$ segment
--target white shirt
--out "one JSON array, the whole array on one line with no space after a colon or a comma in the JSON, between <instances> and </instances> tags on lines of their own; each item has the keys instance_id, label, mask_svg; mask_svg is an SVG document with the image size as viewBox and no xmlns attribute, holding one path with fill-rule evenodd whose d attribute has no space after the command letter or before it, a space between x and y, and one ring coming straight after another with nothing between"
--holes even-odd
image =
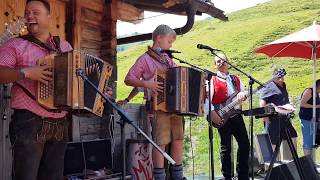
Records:
<instances>
[{"instance_id":1,"label":"white shirt","mask_svg":"<svg viewBox=\"0 0 320 180\"><path fill-rule=\"evenodd\" d=\"M217 73L220 77L224 77L226 79L224 79L217 77L222 81L226 81L227 85L227 95L228 97L232 95L232 94L236 92L236 87L234 87L232 77L231 78L230 74L226 74L219 71ZM209 105L208 107L209 102L208 98L206 98L204 106L204 113L207 114L208 114L209 110ZM214 88L213 79L210 80L211 90L211 94L210 98L212 99L212 98L214 94ZM244 86L240 79L240 91L243 92L244 90ZM207 81L206 84L206 90L208 93L208 85L209 81ZM211 103L211 110L214 110L214 107Z\"/></svg>"}]
</instances>

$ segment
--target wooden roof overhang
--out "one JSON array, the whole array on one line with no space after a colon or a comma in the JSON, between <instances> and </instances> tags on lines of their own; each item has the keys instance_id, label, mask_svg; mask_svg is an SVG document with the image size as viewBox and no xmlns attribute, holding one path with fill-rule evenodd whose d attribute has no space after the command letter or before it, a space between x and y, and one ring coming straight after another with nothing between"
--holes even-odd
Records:
<instances>
[{"instance_id":1,"label":"wooden roof overhang","mask_svg":"<svg viewBox=\"0 0 320 180\"><path fill-rule=\"evenodd\" d=\"M187 15L187 22L184 26L180 28L174 29L178 35L184 34L191 30L194 23L195 15L201 15L204 13L210 15L215 18L219 19L223 21L227 21L228 19L222 10L216 8L212 2L208 0L123 0L119 2L129 5L137 10L135 12L144 12L140 10L143 10L157 12L167 13L181 15ZM117 43L118 45L147 40L152 39L152 33L143 34L127 37L117 39ZM127 15L128 21L132 21L135 17L138 19L142 15L137 16L140 13L136 13L136 16L128 16ZM126 17L121 17L121 11L119 11L118 19L121 20L126 21ZM121 5L120 7L118 3L118 8L121 9ZM128 10L128 8L125 9Z\"/></svg>"}]
</instances>

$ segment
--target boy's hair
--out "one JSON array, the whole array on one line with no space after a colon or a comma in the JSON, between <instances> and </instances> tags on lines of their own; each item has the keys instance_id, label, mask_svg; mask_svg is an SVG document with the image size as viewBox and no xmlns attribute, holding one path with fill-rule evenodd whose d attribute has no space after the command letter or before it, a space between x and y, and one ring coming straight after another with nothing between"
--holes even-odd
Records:
<instances>
[{"instance_id":1,"label":"boy's hair","mask_svg":"<svg viewBox=\"0 0 320 180\"><path fill-rule=\"evenodd\" d=\"M163 25L160 25L153 31L152 36L152 40L155 41L157 36L160 35L169 35L176 36L176 32L171 28L167 25L161 24Z\"/></svg>"},{"instance_id":2,"label":"boy's hair","mask_svg":"<svg viewBox=\"0 0 320 180\"><path fill-rule=\"evenodd\" d=\"M42 3L49 12L50 14L50 5L49 0L27 0L26 3L27 4L32 1L38 1Z\"/></svg>"}]
</instances>

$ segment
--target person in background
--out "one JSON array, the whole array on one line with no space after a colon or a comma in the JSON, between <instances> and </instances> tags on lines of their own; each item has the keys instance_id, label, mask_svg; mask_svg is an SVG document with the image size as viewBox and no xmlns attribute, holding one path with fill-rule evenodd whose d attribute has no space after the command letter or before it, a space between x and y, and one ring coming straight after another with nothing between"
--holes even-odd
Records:
<instances>
[{"instance_id":1,"label":"person in background","mask_svg":"<svg viewBox=\"0 0 320 180\"><path fill-rule=\"evenodd\" d=\"M275 80L268 84L266 86L261 93L260 98L260 107L264 107L268 104L272 103L276 106L282 106L290 103L289 100L288 92L286 86L284 75L285 75L285 69L275 69L272 74L275 79ZM290 135L292 138L293 144L296 146L297 133L291 123L285 123L287 116L272 116L271 118L267 117L263 118L263 122L264 121L271 141L273 149L275 149L276 144L280 141L284 140L285 138L284 133L281 134L281 130L283 129L284 125L287 125Z\"/></svg>"},{"instance_id":2,"label":"person in background","mask_svg":"<svg viewBox=\"0 0 320 180\"><path fill-rule=\"evenodd\" d=\"M314 139L313 137L315 132L314 131L312 124L312 118L313 112L312 114L313 108L313 88L306 88L303 92L301 96L300 109L299 113L299 117L301 121L301 126L303 138L303 145L304 155L312 155L312 153L314 149ZM319 96L320 90L320 81L319 78L316 82L316 90L315 88L316 94L316 121L317 123L319 118L320 112L320 100Z\"/></svg>"}]
</instances>

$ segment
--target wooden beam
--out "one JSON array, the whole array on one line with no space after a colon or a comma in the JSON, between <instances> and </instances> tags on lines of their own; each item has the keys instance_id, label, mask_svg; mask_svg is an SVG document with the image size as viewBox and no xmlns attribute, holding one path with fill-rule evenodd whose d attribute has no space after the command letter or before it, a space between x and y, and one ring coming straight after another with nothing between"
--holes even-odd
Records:
<instances>
[{"instance_id":1,"label":"wooden beam","mask_svg":"<svg viewBox=\"0 0 320 180\"><path fill-rule=\"evenodd\" d=\"M117 19L123 21L130 21L130 22L135 24L140 23L139 19L143 19L144 15L144 11L140 9L139 9L134 6L130 4L119 1L117 3L117 8L118 12L117 15Z\"/></svg>"},{"instance_id":2,"label":"wooden beam","mask_svg":"<svg viewBox=\"0 0 320 180\"><path fill-rule=\"evenodd\" d=\"M168 8L169 8L176 5L177 4L181 4L186 3L186 0L168 0L167 2L162 4L163 7Z\"/></svg>"}]
</instances>

